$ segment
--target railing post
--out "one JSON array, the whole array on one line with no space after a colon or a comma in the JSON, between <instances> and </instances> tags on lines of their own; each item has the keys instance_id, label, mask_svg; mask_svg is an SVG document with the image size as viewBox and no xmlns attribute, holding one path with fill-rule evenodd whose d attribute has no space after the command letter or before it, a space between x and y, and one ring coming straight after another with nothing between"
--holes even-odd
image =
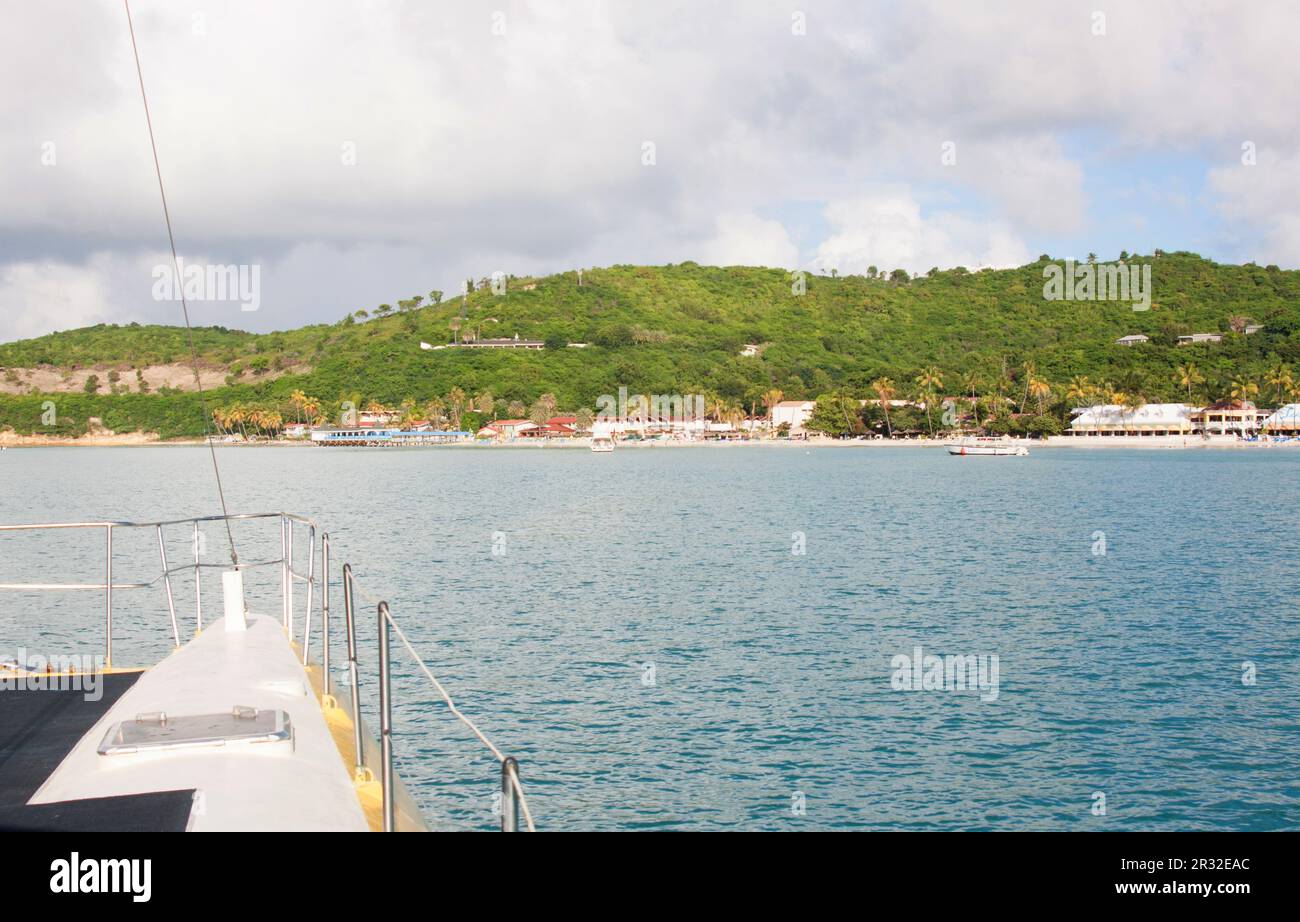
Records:
<instances>
[{"instance_id":1,"label":"railing post","mask_svg":"<svg viewBox=\"0 0 1300 922\"><path fill-rule=\"evenodd\" d=\"M330 673L329 594L330 551L328 533L323 533L321 542L322 562L322 692L326 695L330 694Z\"/></svg>"},{"instance_id":2,"label":"railing post","mask_svg":"<svg viewBox=\"0 0 1300 922\"><path fill-rule=\"evenodd\" d=\"M519 810L518 801L512 777L513 772L517 777L518 767L517 761L512 757L507 757L501 763L501 832L518 832Z\"/></svg>"},{"instance_id":3,"label":"railing post","mask_svg":"<svg viewBox=\"0 0 1300 922\"><path fill-rule=\"evenodd\" d=\"M105 654L106 666L112 667L112 642L113 624L112 603L113 581L113 526L109 524L106 528L106 629Z\"/></svg>"},{"instance_id":4,"label":"railing post","mask_svg":"<svg viewBox=\"0 0 1300 922\"><path fill-rule=\"evenodd\" d=\"M357 663L354 606L353 576L350 563L343 566L343 585L351 700L352 720L354 731L355 770L358 775L363 774L365 767L365 759L362 741L359 700L359 675Z\"/></svg>"},{"instance_id":5,"label":"railing post","mask_svg":"<svg viewBox=\"0 0 1300 922\"><path fill-rule=\"evenodd\" d=\"M287 525L287 519L281 514L280 521L281 528L282 600L282 624L285 630L288 630L289 618L288 588L289 584L289 571Z\"/></svg>"},{"instance_id":6,"label":"railing post","mask_svg":"<svg viewBox=\"0 0 1300 922\"><path fill-rule=\"evenodd\" d=\"M311 617L315 580L315 562L316 556L315 525L308 525L308 561L306 605L304 620L304 629L302 641L303 653L303 665L307 665L311 630Z\"/></svg>"},{"instance_id":7,"label":"railing post","mask_svg":"<svg viewBox=\"0 0 1300 922\"><path fill-rule=\"evenodd\" d=\"M202 542L199 524L196 520L194 523L192 543L195 563L194 568L195 576L196 610L196 634L202 631L203 623L201 601L201 546Z\"/></svg>"},{"instance_id":8,"label":"railing post","mask_svg":"<svg viewBox=\"0 0 1300 922\"><path fill-rule=\"evenodd\" d=\"M379 683L380 737L382 758L381 781L383 804L383 832L395 832L391 727L391 696L390 681L388 604L381 601L378 605L379 657L380 679Z\"/></svg>"},{"instance_id":9,"label":"railing post","mask_svg":"<svg viewBox=\"0 0 1300 922\"><path fill-rule=\"evenodd\" d=\"M172 585L171 584L162 526L157 525L157 535L164 580L175 646L180 647L179 632L175 609Z\"/></svg>"},{"instance_id":10,"label":"railing post","mask_svg":"<svg viewBox=\"0 0 1300 922\"><path fill-rule=\"evenodd\" d=\"M285 606L286 612L286 621L285 628L290 641L293 637L293 620L292 616L294 587L294 568L293 564L294 552L294 523L292 519L286 519L287 525L287 558L286 569L287 573Z\"/></svg>"}]
</instances>

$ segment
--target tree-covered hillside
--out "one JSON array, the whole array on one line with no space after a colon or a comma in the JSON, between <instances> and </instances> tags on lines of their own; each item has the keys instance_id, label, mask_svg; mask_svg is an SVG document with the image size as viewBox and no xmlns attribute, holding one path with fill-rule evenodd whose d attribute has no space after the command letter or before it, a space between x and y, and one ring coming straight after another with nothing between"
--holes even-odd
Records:
<instances>
[{"instance_id":1,"label":"tree-covered hillside","mask_svg":"<svg viewBox=\"0 0 1300 922\"><path fill-rule=\"evenodd\" d=\"M705 393L713 404L762 409L765 393L812 399L835 391L858 398L877 395L873 382L888 378L897 394L1007 394L1020 400L1033 382L1037 404L1061 415L1078 397L1079 376L1098 391L1147 401L1218 398L1251 381L1265 404L1292 387L1279 367L1300 362L1300 272L1250 265L1219 265L1189 253L1157 253L1127 260L1152 266L1153 302L1148 312L1118 301L1050 301L1043 298L1045 259L1014 270L948 270L910 279L900 272L838 277L809 275L802 295L792 273L779 270L694 265L608 267L541 278L509 280L503 295L482 279L465 301L435 292L360 311L334 324L259 335L216 328L195 330L202 365L222 372L226 385L208 394L210 407L260 407L291 420L304 411L289 398L304 394L320 415L332 419L342 401L406 405L418 415L463 393L482 417L553 394L559 409L577 410L624 386L634 393ZM0 428L43 433L40 407L49 398L60 408L58 432L75 433L94 415L116 430L139 428L169 437L202 433L196 395L175 391L136 393L134 370L146 364L189 361L182 328L131 325L93 327L0 346L0 369L11 390L21 390L24 371L42 365L97 370L100 389L51 397L28 393L0 396ZM516 336L546 341L545 350L420 349L419 343ZM1178 346L1180 333L1228 332L1221 343ZM1152 340L1132 348L1114 344L1116 338L1139 332ZM1230 332L1250 322L1264 327L1250 336ZM759 346L758 355L741 355L746 344Z\"/></svg>"}]
</instances>

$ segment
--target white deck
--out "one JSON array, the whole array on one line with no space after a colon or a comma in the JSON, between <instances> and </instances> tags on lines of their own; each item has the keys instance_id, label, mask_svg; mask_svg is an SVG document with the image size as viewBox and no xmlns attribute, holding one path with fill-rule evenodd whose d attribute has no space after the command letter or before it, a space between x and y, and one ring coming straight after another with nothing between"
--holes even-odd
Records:
<instances>
[{"instance_id":1,"label":"white deck","mask_svg":"<svg viewBox=\"0 0 1300 922\"><path fill-rule=\"evenodd\" d=\"M363 831L369 830L350 777L302 669L277 619L252 616L247 631L227 633L222 620L209 625L202 634L144 674L75 747L29 801L39 803L189 788L199 791L189 824L192 831L268 830ZM148 753L98 755L97 748L113 722L134 719L137 714L162 711L170 715L228 713L235 704L288 712L294 731L294 743L269 743Z\"/></svg>"}]
</instances>

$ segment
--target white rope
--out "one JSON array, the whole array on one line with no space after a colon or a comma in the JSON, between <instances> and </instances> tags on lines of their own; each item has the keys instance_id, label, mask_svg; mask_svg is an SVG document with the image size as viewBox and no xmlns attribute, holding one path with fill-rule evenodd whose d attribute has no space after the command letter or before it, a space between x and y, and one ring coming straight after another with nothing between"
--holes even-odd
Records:
<instances>
[{"instance_id":1,"label":"white rope","mask_svg":"<svg viewBox=\"0 0 1300 922\"><path fill-rule=\"evenodd\" d=\"M389 613L386 618L416 664L424 673L438 692L454 716L470 729L473 734L489 749L500 763L504 764L506 758L498 748L477 726L474 722L460 711L447 691L419 655L400 627ZM536 828L516 769L513 765L509 772L511 784L515 791L529 832L535 832ZM359 585L354 575L353 586L366 600L377 606L381 602Z\"/></svg>"}]
</instances>

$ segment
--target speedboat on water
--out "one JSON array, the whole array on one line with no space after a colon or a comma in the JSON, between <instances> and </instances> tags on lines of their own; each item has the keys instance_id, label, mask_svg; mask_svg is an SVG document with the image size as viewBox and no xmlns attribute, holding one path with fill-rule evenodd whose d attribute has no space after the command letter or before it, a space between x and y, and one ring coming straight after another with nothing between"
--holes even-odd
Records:
<instances>
[{"instance_id":1,"label":"speedboat on water","mask_svg":"<svg viewBox=\"0 0 1300 922\"><path fill-rule=\"evenodd\" d=\"M599 436L593 438L591 444L591 452L613 452L615 449L614 440L609 437Z\"/></svg>"},{"instance_id":2,"label":"speedboat on water","mask_svg":"<svg viewBox=\"0 0 1300 922\"><path fill-rule=\"evenodd\" d=\"M956 442L944 444L950 455L965 456L969 455L986 456L1027 456L1029 452L1027 447L1015 443L1008 439L993 437L962 438Z\"/></svg>"}]
</instances>

